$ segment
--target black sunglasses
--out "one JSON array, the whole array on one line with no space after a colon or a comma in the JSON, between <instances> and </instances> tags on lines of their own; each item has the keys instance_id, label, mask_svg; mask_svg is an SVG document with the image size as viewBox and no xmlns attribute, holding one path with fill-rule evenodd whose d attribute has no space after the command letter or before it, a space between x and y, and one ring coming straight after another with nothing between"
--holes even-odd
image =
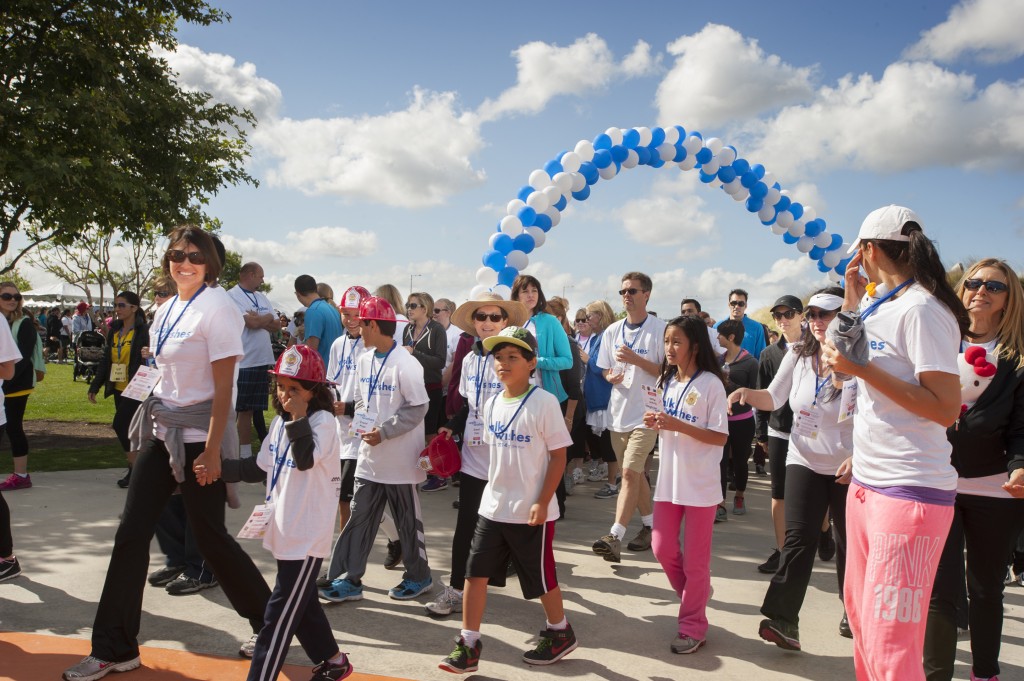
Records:
<instances>
[{"instance_id":1,"label":"black sunglasses","mask_svg":"<svg viewBox=\"0 0 1024 681\"><path fill-rule=\"evenodd\" d=\"M418 303L412 302L410 302L405 305L406 309L416 309L424 306Z\"/></svg>"},{"instance_id":2,"label":"black sunglasses","mask_svg":"<svg viewBox=\"0 0 1024 681\"><path fill-rule=\"evenodd\" d=\"M487 313L477 312L473 314L473 319L478 322L483 322L489 319L492 322L497 323L506 317L502 314L498 313Z\"/></svg>"},{"instance_id":3,"label":"black sunglasses","mask_svg":"<svg viewBox=\"0 0 1024 681\"><path fill-rule=\"evenodd\" d=\"M166 256L170 262L179 263L185 262L186 257L193 265L202 265L206 263L205 255L200 251L187 252L183 250L175 249L171 249L166 252Z\"/></svg>"},{"instance_id":4,"label":"black sunglasses","mask_svg":"<svg viewBox=\"0 0 1024 681\"><path fill-rule=\"evenodd\" d=\"M747 305L746 301L738 300L732 300L734 301L729 301L729 306L734 307L744 307Z\"/></svg>"},{"instance_id":5,"label":"black sunglasses","mask_svg":"<svg viewBox=\"0 0 1024 681\"><path fill-rule=\"evenodd\" d=\"M796 311L791 309L783 312L772 312L771 315L773 319L778 320L784 318L790 320L794 318L798 313Z\"/></svg>"},{"instance_id":6,"label":"black sunglasses","mask_svg":"<svg viewBox=\"0 0 1024 681\"><path fill-rule=\"evenodd\" d=\"M118 302L117 304L116 302L116 307L120 309L120 308L124 308L132 306L132 304L125 302Z\"/></svg>"},{"instance_id":7,"label":"black sunglasses","mask_svg":"<svg viewBox=\"0 0 1024 681\"><path fill-rule=\"evenodd\" d=\"M154 297L170 297L170 294L171 295L169 291L161 290L155 290L153 293Z\"/></svg>"},{"instance_id":8,"label":"black sunglasses","mask_svg":"<svg viewBox=\"0 0 1024 681\"><path fill-rule=\"evenodd\" d=\"M588 321L587 318L577 318L579 319L575 319L575 323L585 323Z\"/></svg>"},{"instance_id":9,"label":"black sunglasses","mask_svg":"<svg viewBox=\"0 0 1024 681\"><path fill-rule=\"evenodd\" d=\"M976 291L983 287L990 293L1000 293L1008 291L1008 287L1005 283L993 280L985 281L976 278L974 279L969 279L964 282L964 286L967 290Z\"/></svg>"},{"instance_id":10,"label":"black sunglasses","mask_svg":"<svg viewBox=\"0 0 1024 681\"><path fill-rule=\"evenodd\" d=\"M805 315L807 319L811 321L832 319L837 314L837 310L827 311L829 310L815 311L807 311Z\"/></svg>"},{"instance_id":11,"label":"black sunglasses","mask_svg":"<svg viewBox=\"0 0 1024 681\"><path fill-rule=\"evenodd\" d=\"M622 289L618 292L621 297L627 294L631 295L635 295L643 290L642 289L634 288L629 288L625 289Z\"/></svg>"},{"instance_id":12,"label":"black sunglasses","mask_svg":"<svg viewBox=\"0 0 1024 681\"><path fill-rule=\"evenodd\" d=\"M447 312L451 312L446 308L434 308L433 313L435 315L442 314L440 313Z\"/></svg>"},{"instance_id":13,"label":"black sunglasses","mask_svg":"<svg viewBox=\"0 0 1024 681\"><path fill-rule=\"evenodd\" d=\"M2 293L0 296L0 300L6 301L10 301L12 300L21 302L23 296L19 293L14 294L6 293Z\"/></svg>"}]
</instances>

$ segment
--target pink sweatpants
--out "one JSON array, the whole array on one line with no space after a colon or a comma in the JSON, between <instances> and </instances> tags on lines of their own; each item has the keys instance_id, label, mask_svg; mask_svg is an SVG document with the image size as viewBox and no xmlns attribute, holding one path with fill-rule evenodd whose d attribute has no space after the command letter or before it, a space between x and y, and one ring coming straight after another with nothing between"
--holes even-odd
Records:
<instances>
[{"instance_id":1,"label":"pink sweatpants","mask_svg":"<svg viewBox=\"0 0 1024 681\"><path fill-rule=\"evenodd\" d=\"M844 601L854 637L854 660L857 681L924 681L923 646L933 581L954 513L953 507L892 498L853 484L847 499L847 545Z\"/></svg>"},{"instance_id":2,"label":"pink sweatpants","mask_svg":"<svg viewBox=\"0 0 1024 681\"><path fill-rule=\"evenodd\" d=\"M681 602L678 618L679 634L701 640L705 638L708 627L706 607L710 594L710 568L713 525L717 506L701 507L679 505L669 502L655 502L652 537L652 548ZM685 528L682 548L679 539L681 526Z\"/></svg>"}]
</instances>

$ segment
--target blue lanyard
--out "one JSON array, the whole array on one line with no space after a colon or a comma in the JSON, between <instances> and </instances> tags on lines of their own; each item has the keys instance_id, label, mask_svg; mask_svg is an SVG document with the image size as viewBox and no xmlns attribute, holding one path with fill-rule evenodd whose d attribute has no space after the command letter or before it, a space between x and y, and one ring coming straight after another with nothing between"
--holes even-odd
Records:
<instances>
[{"instance_id":1,"label":"blue lanyard","mask_svg":"<svg viewBox=\"0 0 1024 681\"><path fill-rule=\"evenodd\" d=\"M347 342L350 337L346 333L345 337L346 341L343 346L341 359L337 371L331 379L332 382L336 381L343 370L347 359L345 351L345 346L347 346ZM356 348L361 340L361 337L357 337L351 348L351 350L348 354L348 358L354 355Z\"/></svg>"},{"instance_id":2,"label":"blue lanyard","mask_svg":"<svg viewBox=\"0 0 1024 681\"><path fill-rule=\"evenodd\" d=\"M621 345L625 345L628 349L633 350L634 347L641 335L643 327L646 323L647 319L646 316L644 320L637 329L632 343L626 343L625 336L626 322L624 319L620 330Z\"/></svg>"},{"instance_id":3,"label":"blue lanyard","mask_svg":"<svg viewBox=\"0 0 1024 681\"><path fill-rule=\"evenodd\" d=\"M384 357L378 370L375 377L371 378L367 400L368 403L371 398L372 399L379 383L380 377L385 367L387 360L397 345L397 344L393 342L392 346ZM375 354L371 361L371 366L370 373L373 374L373 363L376 358Z\"/></svg>"},{"instance_id":4,"label":"blue lanyard","mask_svg":"<svg viewBox=\"0 0 1024 681\"><path fill-rule=\"evenodd\" d=\"M862 321L874 314L879 306L908 286L913 283L914 279L910 278L902 283L896 288L886 294L860 313L860 318Z\"/></svg>"},{"instance_id":5,"label":"blue lanyard","mask_svg":"<svg viewBox=\"0 0 1024 681\"><path fill-rule=\"evenodd\" d=\"M282 420L278 433L277 441L275 444L275 460L271 480L271 484L266 497L266 501L270 501L272 497L272 493L276 485L284 466L290 446L290 440L282 453L281 451L281 442L285 429L285 425Z\"/></svg>"},{"instance_id":6,"label":"blue lanyard","mask_svg":"<svg viewBox=\"0 0 1024 681\"><path fill-rule=\"evenodd\" d=\"M507 424L499 430L492 430L493 433L500 439L516 421L520 413L528 400L536 390L536 386L531 386L530 388ZM493 415L493 407L494 401L501 395L495 395L491 400L491 408L489 413Z\"/></svg>"},{"instance_id":7,"label":"blue lanyard","mask_svg":"<svg viewBox=\"0 0 1024 681\"><path fill-rule=\"evenodd\" d=\"M825 387L831 378L832 372L818 380L819 368L819 361L817 355L813 356L813 362L815 386L815 391L812 406L816 406L818 396L823 388Z\"/></svg>"},{"instance_id":8,"label":"blue lanyard","mask_svg":"<svg viewBox=\"0 0 1024 681\"><path fill-rule=\"evenodd\" d=\"M255 292L251 292L239 286L239 288L255 307L257 312L259 311L259 301L257 296Z\"/></svg>"},{"instance_id":9,"label":"blue lanyard","mask_svg":"<svg viewBox=\"0 0 1024 681\"><path fill-rule=\"evenodd\" d=\"M677 417L679 410L679 405L682 404L690 386L697 377L701 375L702 370L698 370L690 379L679 394L679 398L675 410L671 410L665 402L665 397L668 391L666 390L663 394L662 401L666 411L670 416ZM676 380L673 376L672 380Z\"/></svg>"},{"instance_id":10,"label":"blue lanyard","mask_svg":"<svg viewBox=\"0 0 1024 681\"><path fill-rule=\"evenodd\" d=\"M164 329L167 321L167 317L165 317L161 326L158 332L157 346L155 356L159 356L163 346L173 330L191 304L207 287L205 283L188 301L177 317L165 333ZM177 293L168 308L168 318L173 309L174 304L179 300Z\"/></svg>"},{"instance_id":11,"label":"blue lanyard","mask_svg":"<svg viewBox=\"0 0 1024 681\"><path fill-rule=\"evenodd\" d=\"M120 360L122 349L124 344L128 342L128 333L125 334L123 327L116 336L117 337L121 338L121 341L116 344L116 359ZM129 333L135 332L133 328Z\"/></svg>"},{"instance_id":12,"label":"blue lanyard","mask_svg":"<svg viewBox=\"0 0 1024 681\"><path fill-rule=\"evenodd\" d=\"M483 356L477 366L476 379L475 413L479 416L479 403L483 391L481 386L483 377L485 373L488 358L492 358L489 352Z\"/></svg>"}]
</instances>

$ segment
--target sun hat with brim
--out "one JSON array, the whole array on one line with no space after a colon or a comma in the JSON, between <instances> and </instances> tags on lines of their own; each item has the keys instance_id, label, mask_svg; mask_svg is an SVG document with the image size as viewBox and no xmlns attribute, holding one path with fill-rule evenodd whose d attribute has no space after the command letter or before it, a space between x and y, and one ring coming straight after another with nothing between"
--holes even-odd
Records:
<instances>
[{"instance_id":1,"label":"sun hat with brim","mask_svg":"<svg viewBox=\"0 0 1024 681\"><path fill-rule=\"evenodd\" d=\"M857 238L848 251L848 254L853 254L858 250L863 240L884 240L909 242L909 235L911 230L904 229L908 223L913 223L923 230L923 224L917 214L909 208L896 205L890 205L875 210L868 214L862 223Z\"/></svg>"},{"instance_id":2,"label":"sun hat with brim","mask_svg":"<svg viewBox=\"0 0 1024 681\"><path fill-rule=\"evenodd\" d=\"M508 326L522 326L529 318L529 314L524 305L518 301L508 301L503 299L497 293L485 292L478 295L476 299L468 301L459 306L450 318L450 322L458 328L470 334L475 336L476 332L473 320L473 315L478 308L492 306L501 308L508 315Z\"/></svg>"},{"instance_id":3,"label":"sun hat with brim","mask_svg":"<svg viewBox=\"0 0 1024 681\"><path fill-rule=\"evenodd\" d=\"M533 334L528 330L524 328L516 326L508 326L500 331L497 335L491 337L483 340L482 344L485 350L489 352L493 351L496 346L506 343L510 343L533 353L537 353L537 341Z\"/></svg>"}]
</instances>

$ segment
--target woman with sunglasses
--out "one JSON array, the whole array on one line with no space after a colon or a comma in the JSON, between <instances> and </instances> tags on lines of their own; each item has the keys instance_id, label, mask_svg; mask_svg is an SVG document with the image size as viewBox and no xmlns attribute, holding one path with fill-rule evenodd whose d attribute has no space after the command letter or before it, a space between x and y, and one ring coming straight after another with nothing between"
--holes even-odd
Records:
<instances>
[{"instance_id":1,"label":"woman with sunglasses","mask_svg":"<svg viewBox=\"0 0 1024 681\"><path fill-rule=\"evenodd\" d=\"M129 426L140 404L137 400L122 397L122 393L141 365L145 363L141 349L150 345L148 324L141 306L141 300L135 292L123 291L115 297L114 320L107 336L103 355L87 395L89 401L96 405L96 396L102 388L105 398L114 395L115 411L112 426L128 462L128 470L116 484L124 490L128 487L136 453L131 448L128 435Z\"/></svg>"},{"instance_id":2,"label":"woman with sunglasses","mask_svg":"<svg viewBox=\"0 0 1024 681\"><path fill-rule=\"evenodd\" d=\"M10 379L3 381L4 409L6 416L6 424L0 428L0 439L6 433L11 445L14 472L0 484L0 491L11 491L30 488L32 484L27 466L29 449L28 440L24 428L24 416L28 400L36 384L45 374L41 340L32 318L26 315L23 310L22 296L14 282L1 282L0 287L0 308L9 326L21 354L21 359L15 364L14 375Z\"/></svg>"},{"instance_id":3,"label":"woman with sunglasses","mask_svg":"<svg viewBox=\"0 0 1024 681\"><path fill-rule=\"evenodd\" d=\"M786 458L785 485L785 533L778 568L772 578L761 609L766 618L760 622L759 636L787 650L800 650L798 620L810 579L819 542L823 518L832 508L837 540L836 567L840 594L843 593L845 570L845 506L851 468L853 418L840 421L842 384L822 362L822 345L827 327L843 304L843 289L830 286L812 295L805 310L807 325L800 340L788 350L767 389L740 388L729 396L729 404L748 404L769 413L788 402L794 412Z\"/></svg>"},{"instance_id":4,"label":"woman with sunglasses","mask_svg":"<svg viewBox=\"0 0 1024 681\"><path fill-rule=\"evenodd\" d=\"M924 654L926 678L930 681L948 681L953 675L957 642L956 603L964 582L964 549L969 605L969 628L973 660L971 678L980 681L997 677L1000 670L998 662L1002 631L1004 578L1007 560L1024 525L1024 290L1016 273L1002 260L987 258L967 269L956 290L970 317L970 335L965 336L960 349L976 360L969 370L976 380L992 381L970 402L967 388L958 421L945 432L952 445L952 462L958 476L953 521L938 567L929 607Z\"/></svg>"},{"instance_id":5,"label":"woman with sunglasses","mask_svg":"<svg viewBox=\"0 0 1024 681\"><path fill-rule=\"evenodd\" d=\"M843 315L843 334L824 342L823 363L837 373L857 378L853 471L846 512L847 536L844 599L854 640L854 660L858 678L924 680L922 658L927 612L937 562L928 558L938 554L950 530L958 476L950 461L951 448L945 429L955 423L960 411L960 385L957 354L962 337L969 332L970 318L947 280L945 269L917 214L906 208L892 205L871 212L862 223L854 248L859 249L846 270L844 310L855 311L874 281L869 300L855 317ZM906 562L903 557L914 554L920 560Z\"/></svg>"},{"instance_id":6,"label":"woman with sunglasses","mask_svg":"<svg viewBox=\"0 0 1024 681\"><path fill-rule=\"evenodd\" d=\"M430 295L424 292L412 292L407 300L405 307L410 323L403 331L402 344L408 352L418 360L424 371L424 381L429 399L429 405L425 421L425 437L429 440L437 433L437 429L444 420L444 402L442 376L447 356L447 333L441 324L433 320L434 300ZM425 491L436 491L447 487L447 481L434 482L437 478L430 478L421 489Z\"/></svg>"},{"instance_id":7,"label":"woman with sunglasses","mask_svg":"<svg viewBox=\"0 0 1024 681\"><path fill-rule=\"evenodd\" d=\"M64 672L65 681L99 678L110 671L126 671L140 667L138 632L150 553L149 546L158 518L178 487L197 545L237 613L248 621L253 635L239 653L250 657L256 634L261 629L270 590L259 570L225 527L225 503L238 508L237 490L220 480L221 457L236 458L239 451L232 407L238 360L243 354L241 335L244 324L240 313L224 289L215 285L222 266L211 235L199 228L187 225L173 229L160 266L176 282L179 294L158 309L152 327L151 348L160 380L137 412L130 431L131 445L138 452L93 627L91 655Z\"/></svg>"}]
</instances>

